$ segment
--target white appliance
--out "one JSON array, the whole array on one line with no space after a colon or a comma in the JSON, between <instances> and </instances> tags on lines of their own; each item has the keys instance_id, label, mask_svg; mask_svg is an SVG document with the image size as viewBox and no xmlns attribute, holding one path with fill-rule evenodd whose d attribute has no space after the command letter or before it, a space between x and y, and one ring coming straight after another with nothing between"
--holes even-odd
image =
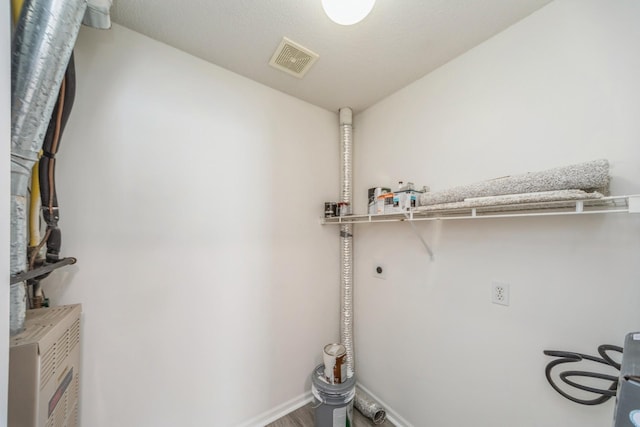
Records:
<instances>
[{"instance_id":1,"label":"white appliance","mask_svg":"<svg viewBox=\"0 0 640 427\"><path fill-rule=\"evenodd\" d=\"M614 427L640 427L640 332L628 333L625 339L622 361L620 372L620 379L618 385L616 399L616 406L614 416Z\"/></svg>"},{"instance_id":2,"label":"white appliance","mask_svg":"<svg viewBox=\"0 0 640 427\"><path fill-rule=\"evenodd\" d=\"M65 306L27 310L25 330L11 338L9 368L8 425L12 427L78 427L80 352L80 326L81 304Z\"/></svg>"}]
</instances>

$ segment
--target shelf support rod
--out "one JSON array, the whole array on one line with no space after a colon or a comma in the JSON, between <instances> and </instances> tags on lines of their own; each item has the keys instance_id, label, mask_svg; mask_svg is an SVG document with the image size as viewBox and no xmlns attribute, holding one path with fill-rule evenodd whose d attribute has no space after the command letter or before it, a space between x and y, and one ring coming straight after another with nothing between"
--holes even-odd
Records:
<instances>
[{"instance_id":1,"label":"shelf support rod","mask_svg":"<svg viewBox=\"0 0 640 427\"><path fill-rule=\"evenodd\" d=\"M15 275L10 277L10 284L13 284L36 278L43 275L53 271L59 268L67 265L71 265L76 263L77 259L72 257L68 257L60 260L56 262L48 264L25 272L19 273Z\"/></svg>"},{"instance_id":2,"label":"shelf support rod","mask_svg":"<svg viewBox=\"0 0 640 427\"><path fill-rule=\"evenodd\" d=\"M411 219L407 213L404 213L405 218L406 216L407 221L411 226L414 232L425 248L429 255L432 262L434 259L434 254L430 247L419 232L413 221Z\"/></svg>"}]
</instances>

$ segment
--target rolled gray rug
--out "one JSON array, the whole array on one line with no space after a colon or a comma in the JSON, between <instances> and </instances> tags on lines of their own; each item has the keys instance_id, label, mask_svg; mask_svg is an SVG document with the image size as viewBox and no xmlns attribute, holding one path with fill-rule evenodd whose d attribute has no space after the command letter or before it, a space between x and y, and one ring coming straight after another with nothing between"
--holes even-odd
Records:
<instances>
[{"instance_id":1,"label":"rolled gray rug","mask_svg":"<svg viewBox=\"0 0 640 427\"><path fill-rule=\"evenodd\" d=\"M588 162L536 172L504 177L472 184L455 187L440 191L423 193L420 197L420 205L424 206L463 201L468 198L483 197L503 195L574 189L591 191L596 190L607 193L609 182L609 162L605 158Z\"/></svg>"}]
</instances>

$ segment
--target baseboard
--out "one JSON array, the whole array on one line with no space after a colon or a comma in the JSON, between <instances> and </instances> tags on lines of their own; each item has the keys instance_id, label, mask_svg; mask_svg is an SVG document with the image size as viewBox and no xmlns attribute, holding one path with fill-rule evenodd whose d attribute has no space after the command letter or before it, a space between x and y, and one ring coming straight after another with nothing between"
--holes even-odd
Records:
<instances>
[{"instance_id":1,"label":"baseboard","mask_svg":"<svg viewBox=\"0 0 640 427\"><path fill-rule=\"evenodd\" d=\"M257 416L246 422L236 427L263 427L309 403L312 401L312 397L311 390L282 404Z\"/></svg>"},{"instance_id":2,"label":"baseboard","mask_svg":"<svg viewBox=\"0 0 640 427\"><path fill-rule=\"evenodd\" d=\"M397 427L415 427L396 412L387 404L380 399L373 393L368 389L358 382L356 386L369 395L385 409L387 417L387 420Z\"/></svg>"},{"instance_id":3,"label":"baseboard","mask_svg":"<svg viewBox=\"0 0 640 427\"><path fill-rule=\"evenodd\" d=\"M309 391L261 414L236 427L263 427L281 418L307 404L312 401L312 393ZM387 420L397 427L415 427L397 413L387 404L359 382L355 385L368 394L385 409Z\"/></svg>"}]
</instances>

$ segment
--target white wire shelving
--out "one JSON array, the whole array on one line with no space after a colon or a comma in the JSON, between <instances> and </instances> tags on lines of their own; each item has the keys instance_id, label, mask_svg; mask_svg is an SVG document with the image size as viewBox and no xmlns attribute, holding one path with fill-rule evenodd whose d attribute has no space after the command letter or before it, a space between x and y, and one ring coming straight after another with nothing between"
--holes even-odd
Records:
<instances>
[{"instance_id":1,"label":"white wire shelving","mask_svg":"<svg viewBox=\"0 0 640 427\"><path fill-rule=\"evenodd\" d=\"M324 218L320 219L321 224L329 225L334 224L394 222L409 221L429 221L438 220L523 217L594 214L623 213L640 213L640 195L630 195L628 196L613 196L596 199L590 199L563 201L527 203L522 203L507 205L484 206L431 210L427 211L418 208L405 212L372 215L364 214Z\"/></svg>"}]
</instances>

